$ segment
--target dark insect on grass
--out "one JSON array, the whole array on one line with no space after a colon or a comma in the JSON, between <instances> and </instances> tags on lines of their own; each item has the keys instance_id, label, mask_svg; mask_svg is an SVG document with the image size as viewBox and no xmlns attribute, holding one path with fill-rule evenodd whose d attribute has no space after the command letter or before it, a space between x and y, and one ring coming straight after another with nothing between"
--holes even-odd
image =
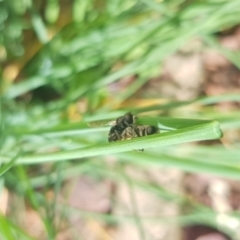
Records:
<instances>
[{"instance_id":1,"label":"dark insect on grass","mask_svg":"<svg viewBox=\"0 0 240 240\"><path fill-rule=\"evenodd\" d=\"M131 113L126 113L125 115L120 117L116 119L115 124L115 125L111 127L109 132L108 139L109 142L124 140L129 140L138 137L140 137L154 134L159 132L159 130L157 127L149 125L136 125L136 123L137 117L135 116ZM143 151L143 150L144 149L140 150Z\"/></svg>"}]
</instances>

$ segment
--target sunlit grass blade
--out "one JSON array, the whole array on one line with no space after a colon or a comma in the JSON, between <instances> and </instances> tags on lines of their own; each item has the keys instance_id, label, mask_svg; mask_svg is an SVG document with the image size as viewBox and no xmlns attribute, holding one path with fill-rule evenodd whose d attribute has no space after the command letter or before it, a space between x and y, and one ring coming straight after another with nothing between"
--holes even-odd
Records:
<instances>
[{"instance_id":1,"label":"sunlit grass blade","mask_svg":"<svg viewBox=\"0 0 240 240\"><path fill-rule=\"evenodd\" d=\"M1 239L14 240L15 240L17 236L18 239L27 240L34 240L36 239L30 236L23 230L18 226L13 223L7 218L0 214L0 235Z\"/></svg>"},{"instance_id":2,"label":"sunlit grass blade","mask_svg":"<svg viewBox=\"0 0 240 240\"><path fill-rule=\"evenodd\" d=\"M231 62L239 69L240 69L240 55L238 51L231 50L227 49L220 45L214 37L210 36L204 36L203 38L206 43L214 49L215 49L222 54Z\"/></svg>"},{"instance_id":3,"label":"sunlit grass blade","mask_svg":"<svg viewBox=\"0 0 240 240\"><path fill-rule=\"evenodd\" d=\"M235 147L233 147L229 149L226 148L222 145L213 145L207 146L196 145L192 146L186 146L183 148L179 146L170 146L162 148L160 152L167 155L175 157L178 157L190 159L193 161L196 161L209 163L213 163L217 165L235 166L239 167L240 165L240 157L239 159L240 152L239 148Z\"/></svg>"},{"instance_id":4,"label":"sunlit grass blade","mask_svg":"<svg viewBox=\"0 0 240 240\"><path fill-rule=\"evenodd\" d=\"M40 40L43 44L47 43L49 38L47 33L47 29L41 16L34 8L33 6L30 11L31 21L32 19L33 30L34 28L36 35L38 36L39 42Z\"/></svg>"},{"instance_id":5,"label":"sunlit grass blade","mask_svg":"<svg viewBox=\"0 0 240 240\"><path fill-rule=\"evenodd\" d=\"M144 156L136 152L137 153L130 153L119 155L119 158L125 161L129 162L133 162L136 164L144 165L147 167L164 167L175 168L183 170L187 172L198 173L213 174L213 175L225 177L235 179L240 179L240 166L234 165L222 164L211 161L211 158L208 158L209 162L193 159L189 156L189 157L174 156L169 154L155 153L148 153Z\"/></svg>"},{"instance_id":6,"label":"sunlit grass blade","mask_svg":"<svg viewBox=\"0 0 240 240\"><path fill-rule=\"evenodd\" d=\"M19 83L15 84L8 88L5 94L4 93L4 98L8 99L12 99L21 95L27 92L47 84L47 78L42 76L35 76L24 80Z\"/></svg>"},{"instance_id":7,"label":"sunlit grass blade","mask_svg":"<svg viewBox=\"0 0 240 240\"><path fill-rule=\"evenodd\" d=\"M144 125L144 124L158 126L159 128L172 130L177 129L181 129L190 127L203 124L210 123L213 121L209 120L195 119L177 118L159 117L138 117L140 118L136 120L137 124Z\"/></svg>"},{"instance_id":8,"label":"sunlit grass blade","mask_svg":"<svg viewBox=\"0 0 240 240\"><path fill-rule=\"evenodd\" d=\"M151 111L168 110L176 108L178 108L190 105L202 105L202 106L206 105L215 104L223 102L240 102L240 94L223 94L225 95L210 96L206 97L202 97L191 100L185 101L173 101L162 104L154 105L148 107L144 107L136 109L135 112L138 113Z\"/></svg>"},{"instance_id":9,"label":"sunlit grass blade","mask_svg":"<svg viewBox=\"0 0 240 240\"><path fill-rule=\"evenodd\" d=\"M215 121L211 121L213 122L206 123L169 132L151 135L126 141L122 141L104 144L99 144L96 146L91 146L82 148L78 150L59 152L49 154L35 155L21 157L18 161L18 163L27 164L40 163L50 161L57 161L71 159L77 159L101 155L112 154L120 152L132 151L132 150L152 148L157 147L188 142L214 139L218 139L223 135L219 127L219 123Z\"/></svg>"},{"instance_id":10,"label":"sunlit grass blade","mask_svg":"<svg viewBox=\"0 0 240 240\"><path fill-rule=\"evenodd\" d=\"M15 157L14 157L8 162L0 167L0 176L7 172L9 170L13 167L17 159L19 158L20 154L19 152Z\"/></svg>"},{"instance_id":11,"label":"sunlit grass blade","mask_svg":"<svg viewBox=\"0 0 240 240\"><path fill-rule=\"evenodd\" d=\"M210 118L211 119L217 119L221 125L222 130L239 129L240 127L240 120L239 122L240 116L240 112L238 111L232 111L234 110L227 112L207 112L204 114L205 116Z\"/></svg>"}]
</instances>

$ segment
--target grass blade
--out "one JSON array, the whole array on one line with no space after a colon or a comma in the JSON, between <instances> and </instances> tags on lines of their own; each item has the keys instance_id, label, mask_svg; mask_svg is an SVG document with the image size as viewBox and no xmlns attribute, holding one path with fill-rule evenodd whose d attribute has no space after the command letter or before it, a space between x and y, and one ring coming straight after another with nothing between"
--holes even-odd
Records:
<instances>
[{"instance_id":1,"label":"grass blade","mask_svg":"<svg viewBox=\"0 0 240 240\"><path fill-rule=\"evenodd\" d=\"M111 154L130 151L138 149L144 149L176 144L184 143L188 142L205 140L216 139L221 138L222 134L221 130L217 121L209 121L211 122L204 123L178 130L137 138L126 141L113 142L113 143L98 144L97 146L92 146L86 147L76 150L60 152L38 155L30 155L22 157L18 160L18 164L33 164L46 162L51 161L53 162L70 159L77 159L101 155Z\"/></svg>"}]
</instances>

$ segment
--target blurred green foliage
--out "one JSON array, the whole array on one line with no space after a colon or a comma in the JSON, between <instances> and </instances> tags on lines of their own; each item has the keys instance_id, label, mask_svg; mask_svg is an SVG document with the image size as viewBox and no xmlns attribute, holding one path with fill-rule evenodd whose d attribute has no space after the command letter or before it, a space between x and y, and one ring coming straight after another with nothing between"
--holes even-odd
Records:
<instances>
[{"instance_id":1,"label":"blurred green foliage","mask_svg":"<svg viewBox=\"0 0 240 240\"><path fill-rule=\"evenodd\" d=\"M113 119L127 111L136 113L153 112L157 115L164 111L170 116L175 116L185 107L201 106L201 111L191 109L187 118L204 119L215 119L219 121L224 131L228 130L239 131L239 111L223 113L215 110L214 105L223 102L240 102L240 94L210 97L201 97L186 102L173 101L162 104L156 104L146 107L121 107L125 101L134 97L135 92L152 78L160 74L161 64L165 59L196 38L204 42L205 46L217 49L239 69L239 53L225 49L217 42L216 34L240 24L240 1L216 0L193 1L175 0L156 1L136 0L79 0L67 1L47 0L43 1L23 0L1 0L0 5L0 59L2 67L1 72L1 134L0 138L1 148L1 188L7 188L29 202L33 208L39 212L49 239L56 237L57 229L53 221L58 203L55 197L51 203L44 196L48 189L53 189L56 196L60 192L63 181L77 175L86 174L96 177L108 178L119 183L124 176L106 163L101 155L125 151L126 142L102 145L106 138L108 128L90 128L86 122L102 119ZM133 140L129 148L148 147L155 141L162 148L154 149L148 153L128 152L116 155L120 162L134 164L140 169L146 169L155 166L175 167L186 171L208 173L231 178L239 178L238 150L228 151L221 146L211 146L191 148L187 145L173 146L165 146L177 143L216 138L221 136L218 123L210 121L203 126L191 119L180 123L175 118L162 118L161 123L178 130L161 135ZM14 215L8 217L0 216L1 228L0 239L33 239L13 223ZM177 216L180 223L198 222L205 223L207 215L209 224L218 227L214 210L200 208L193 204L193 214L188 216ZM154 194L161 198L181 201L181 196L173 196L170 189L163 192L162 188L154 186L147 181L139 183L132 179L134 186L142 188L150 194ZM115 83L128 76L135 76L134 81L117 93L112 92ZM115 216L95 215L91 213L78 212L105 220L112 218L116 221L128 221ZM157 121L147 117L138 119L147 125ZM234 237L234 231L226 226L224 231ZM44 154L52 156L46 159L51 163L45 164ZM36 170L33 166L23 165L31 163L39 164ZM79 158L78 165L68 160ZM95 161L91 156L98 156L100 163ZM204 211L209 211L204 217L199 217ZM192 151L181 152L181 147ZM240 147L234 142L234 147ZM36 191L41 187L43 191Z\"/></svg>"}]
</instances>

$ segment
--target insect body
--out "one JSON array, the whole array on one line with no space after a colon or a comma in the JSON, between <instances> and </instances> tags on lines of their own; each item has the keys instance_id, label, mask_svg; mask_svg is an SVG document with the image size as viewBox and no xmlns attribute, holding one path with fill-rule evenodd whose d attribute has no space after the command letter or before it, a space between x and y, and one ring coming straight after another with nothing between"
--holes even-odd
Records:
<instances>
[{"instance_id":1,"label":"insect body","mask_svg":"<svg viewBox=\"0 0 240 240\"><path fill-rule=\"evenodd\" d=\"M128 127L122 132L121 136L121 140L128 140L136 137L140 137L154 134L158 132L159 132L157 128L153 126L147 125L133 125Z\"/></svg>"},{"instance_id":2,"label":"insect body","mask_svg":"<svg viewBox=\"0 0 240 240\"><path fill-rule=\"evenodd\" d=\"M135 123L137 118L133 115L130 113L128 113L116 119L115 125L110 128L110 131L108 136L108 140L109 142L121 140L124 138L122 138L122 134L127 128L131 128L133 127Z\"/></svg>"},{"instance_id":3,"label":"insect body","mask_svg":"<svg viewBox=\"0 0 240 240\"><path fill-rule=\"evenodd\" d=\"M123 116L116 119L116 123L115 125L111 127L108 137L108 142L123 140L128 140L136 137L140 137L150 135L159 132L158 128L154 126L146 125L136 125L136 123L137 117L131 114L132 113L128 113Z\"/></svg>"},{"instance_id":4,"label":"insect body","mask_svg":"<svg viewBox=\"0 0 240 240\"><path fill-rule=\"evenodd\" d=\"M108 121L102 120L98 121L90 122L87 124L91 127L106 126L111 126L108 136L108 141L110 142L124 140L129 140L138 137L140 137L154 134L159 132L159 130L157 127L149 125L137 125L135 120L139 119L131 113L126 113L126 114L120 117L113 121Z\"/></svg>"},{"instance_id":5,"label":"insect body","mask_svg":"<svg viewBox=\"0 0 240 240\"><path fill-rule=\"evenodd\" d=\"M154 134L159 132L158 128L154 126L148 125L144 125L140 126L135 126L135 128L134 128L139 138L140 137Z\"/></svg>"},{"instance_id":6,"label":"insect body","mask_svg":"<svg viewBox=\"0 0 240 240\"><path fill-rule=\"evenodd\" d=\"M132 139L136 137L140 137L154 134L159 132L158 128L154 127L155 126L145 125L133 125L128 127L122 132L121 136L121 140L127 140ZM144 149L137 149L140 151L144 151Z\"/></svg>"}]
</instances>

